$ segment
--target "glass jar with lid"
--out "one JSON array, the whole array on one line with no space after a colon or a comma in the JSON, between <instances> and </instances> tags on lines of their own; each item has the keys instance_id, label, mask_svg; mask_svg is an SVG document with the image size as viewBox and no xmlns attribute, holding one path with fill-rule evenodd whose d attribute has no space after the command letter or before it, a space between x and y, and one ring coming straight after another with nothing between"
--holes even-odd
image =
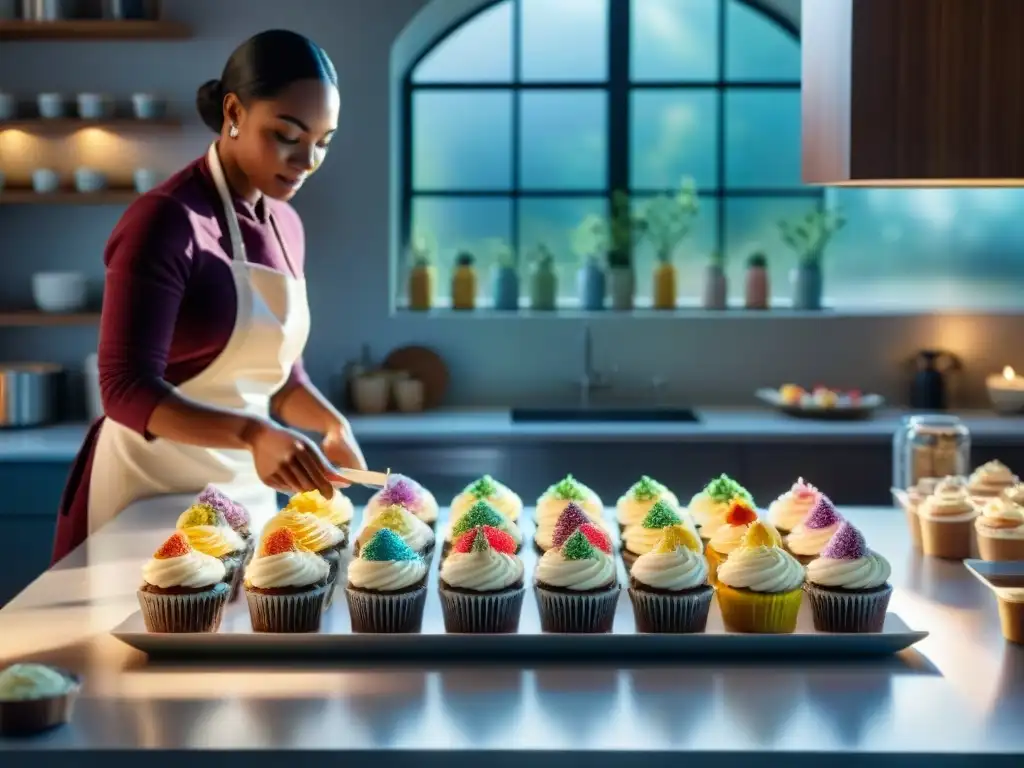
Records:
<instances>
[{"instance_id":1,"label":"glass jar with lid","mask_svg":"<svg viewBox=\"0 0 1024 768\"><path fill-rule=\"evenodd\" d=\"M904 489L914 487L921 479L968 475L970 469L971 440L969 431L959 418L954 416L933 414L906 416L894 436L893 457L893 487Z\"/></svg>"}]
</instances>

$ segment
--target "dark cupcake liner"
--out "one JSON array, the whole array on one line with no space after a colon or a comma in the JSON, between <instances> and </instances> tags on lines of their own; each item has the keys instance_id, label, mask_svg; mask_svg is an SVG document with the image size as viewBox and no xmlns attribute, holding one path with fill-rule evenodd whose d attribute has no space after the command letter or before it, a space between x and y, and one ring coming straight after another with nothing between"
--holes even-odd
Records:
<instances>
[{"instance_id":1,"label":"dark cupcake liner","mask_svg":"<svg viewBox=\"0 0 1024 768\"><path fill-rule=\"evenodd\" d=\"M219 628L230 593L230 585L223 583L204 591L184 594L165 594L139 589L137 594L147 631L155 633L197 633L216 632Z\"/></svg>"},{"instance_id":2,"label":"dark cupcake liner","mask_svg":"<svg viewBox=\"0 0 1024 768\"><path fill-rule=\"evenodd\" d=\"M80 681L77 676L57 669L70 680L68 691L58 696L34 699L0 700L0 737L24 737L37 734L65 724L71 720L75 704L80 691Z\"/></svg>"},{"instance_id":3,"label":"dark cupcake liner","mask_svg":"<svg viewBox=\"0 0 1024 768\"><path fill-rule=\"evenodd\" d=\"M692 590L675 593L656 593L630 587L628 593L633 607L636 631L643 633L677 633L681 634L700 633L705 632L715 588L708 586Z\"/></svg>"},{"instance_id":4,"label":"dark cupcake liner","mask_svg":"<svg viewBox=\"0 0 1024 768\"><path fill-rule=\"evenodd\" d=\"M859 592L828 589L811 584L805 584L805 591L811 603L814 627L819 632L849 633L881 632L890 598L893 590L889 584L875 590Z\"/></svg>"},{"instance_id":5,"label":"dark cupcake liner","mask_svg":"<svg viewBox=\"0 0 1024 768\"><path fill-rule=\"evenodd\" d=\"M417 633L421 632L427 589L424 585L410 591L396 593L370 592L346 588L346 595L353 632L366 633Z\"/></svg>"},{"instance_id":6,"label":"dark cupcake liner","mask_svg":"<svg viewBox=\"0 0 1024 768\"><path fill-rule=\"evenodd\" d=\"M324 610L326 593L334 585L330 581L327 585L314 588L308 591L285 594L265 594L251 590L245 590L253 632L286 633L307 633L319 631Z\"/></svg>"},{"instance_id":7,"label":"dark cupcake liner","mask_svg":"<svg viewBox=\"0 0 1024 768\"><path fill-rule=\"evenodd\" d=\"M439 589L445 628L447 633L514 633L518 630L525 591L525 587L493 593L477 593L463 592L447 589L443 587Z\"/></svg>"},{"instance_id":8,"label":"dark cupcake liner","mask_svg":"<svg viewBox=\"0 0 1024 768\"><path fill-rule=\"evenodd\" d=\"M606 633L612 631L617 605L621 589L618 584L601 592L586 592L576 593L551 591L538 585L535 590L539 611L542 631L557 633Z\"/></svg>"}]
</instances>

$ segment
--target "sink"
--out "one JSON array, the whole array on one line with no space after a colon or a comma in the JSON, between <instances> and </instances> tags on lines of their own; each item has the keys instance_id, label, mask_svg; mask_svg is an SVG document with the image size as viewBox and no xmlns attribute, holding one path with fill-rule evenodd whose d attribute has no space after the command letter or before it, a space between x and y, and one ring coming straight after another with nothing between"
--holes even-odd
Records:
<instances>
[{"instance_id":1,"label":"sink","mask_svg":"<svg viewBox=\"0 0 1024 768\"><path fill-rule=\"evenodd\" d=\"M604 422L657 423L673 422L678 423L699 423L699 418L692 408L668 406L662 407L637 407L621 406L617 407L595 406L562 406L560 407L524 407L512 408L511 419L513 423L570 422L600 423Z\"/></svg>"}]
</instances>

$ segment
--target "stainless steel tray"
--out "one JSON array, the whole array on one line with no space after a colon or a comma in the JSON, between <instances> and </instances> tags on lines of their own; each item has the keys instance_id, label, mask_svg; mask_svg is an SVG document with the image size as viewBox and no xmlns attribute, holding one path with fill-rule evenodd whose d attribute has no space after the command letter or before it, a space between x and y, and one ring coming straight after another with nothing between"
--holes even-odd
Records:
<instances>
[{"instance_id":1,"label":"stainless steel tray","mask_svg":"<svg viewBox=\"0 0 1024 768\"><path fill-rule=\"evenodd\" d=\"M597 657L637 660L686 660L696 656L736 655L763 658L798 657L802 659L828 659L889 655L907 648L926 637L929 633L911 630L896 614L888 613L882 633L840 634L814 632L809 605L805 603L796 633L785 635L754 635L725 632L717 604L713 602L706 633L683 635L636 633L632 607L624 585L611 634L554 634L541 632L537 608L532 592L525 597L519 633L506 635L445 634L436 588L444 521L438 524L439 535L428 582L433 588L428 595L422 632L414 635L352 634L342 585L319 633L301 634L252 633L244 595L229 607L219 633L173 634L148 633L138 611L111 632L117 639L155 658L202 660L258 657L285 660L331 657L347 660L370 657L398 662L427 658L494 660ZM533 522L522 520L524 544L522 555L529 581L539 557L532 548ZM627 585L626 569L618 558L620 584Z\"/></svg>"}]
</instances>

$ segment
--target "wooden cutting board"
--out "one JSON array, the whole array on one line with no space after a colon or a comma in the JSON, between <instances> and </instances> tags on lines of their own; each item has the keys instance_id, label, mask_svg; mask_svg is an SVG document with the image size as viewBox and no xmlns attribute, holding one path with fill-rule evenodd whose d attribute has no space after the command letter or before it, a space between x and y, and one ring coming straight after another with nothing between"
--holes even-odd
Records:
<instances>
[{"instance_id":1,"label":"wooden cutting board","mask_svg":"<svg viewBox=\"0 0 1024 768\"><path fill-rule=\"evenodd\" d=\"M449 372L442 358L434 351L425 347L412 345L393 349L384 359L382 366L386 370L407 372L409 376L422 382L424 387L424 409L435 408L441 405L449 383Z\"/></svg>"}]
</instances>

